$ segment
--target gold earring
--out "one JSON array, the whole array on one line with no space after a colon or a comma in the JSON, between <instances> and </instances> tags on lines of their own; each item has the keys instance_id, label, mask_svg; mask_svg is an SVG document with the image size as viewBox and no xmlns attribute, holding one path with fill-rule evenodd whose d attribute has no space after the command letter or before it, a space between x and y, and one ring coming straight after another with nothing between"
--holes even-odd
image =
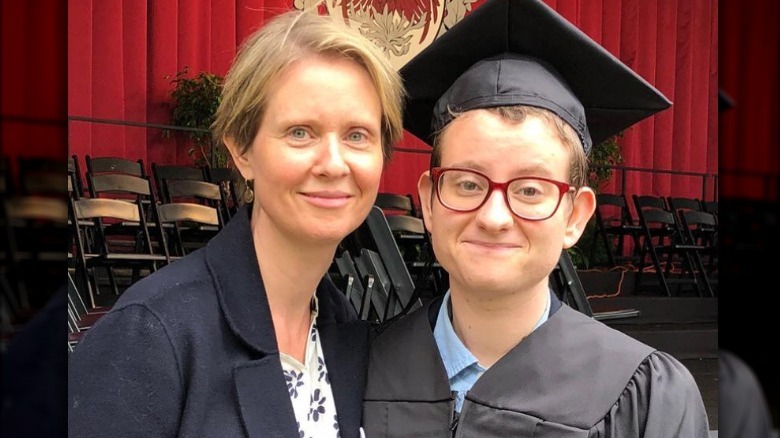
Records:
<instances>
[{"instance_id":1,"label":"gold earring","mask_svg":"<svg viewBox=\"0 0 780 438\"><path fill-rule=\"evenodd\" d=\"M244 194L244 201L247 205L248 204L252 203L254 199L253 184L253 180L247 180L246 183L246 188Z\"/></svg>"}]
</instances>

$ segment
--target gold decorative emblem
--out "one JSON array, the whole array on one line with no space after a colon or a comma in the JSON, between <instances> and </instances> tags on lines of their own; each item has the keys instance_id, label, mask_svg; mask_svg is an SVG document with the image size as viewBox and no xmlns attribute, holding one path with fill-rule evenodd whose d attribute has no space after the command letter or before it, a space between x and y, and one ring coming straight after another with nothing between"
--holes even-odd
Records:
<instances>
[{"instance_id":1,"label":"gold decorative emblem","mask_svg":"<svg viewBox=\"0 0 780 438\"><path fill-rule=\"evenodd\" d=\"M323 0L294 0L294 7L299 10L317 9L330 15L341 15L346 25L357 30L376 44L388 56L395 67L399 68L411 59L432 41L464 17L476 0ZM325 3L325 8L320 7Z\"/></svg>"}]
</instances>

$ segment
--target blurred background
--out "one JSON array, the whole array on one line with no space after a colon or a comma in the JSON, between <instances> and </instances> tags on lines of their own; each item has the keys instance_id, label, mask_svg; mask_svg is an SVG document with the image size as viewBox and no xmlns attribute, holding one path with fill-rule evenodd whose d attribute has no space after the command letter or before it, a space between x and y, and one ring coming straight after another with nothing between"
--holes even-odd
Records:
<instances>
[{"instance_id":1,"label":"blurred background","mask_svg":"<svg viewBox=\"0 0 780 438\"><path fill-rule=\"evenodd\" d=\"M778 330L778 307L770 304L771 290L777 290L775 278L778 244L778 193L780 189L780 136L778 86L778 55L780 4L775 1L757 1L721 0L719 4L719 85L727 104L721 108L719 120L720 172L719 194L723 209L720 242L721 246L722 274L728 285L720 294L719 347L733 352L754 370L769 403L775 427L780 423L780 368L773 359L777 343L773 339Z\"/></svg>"}]
</instances>

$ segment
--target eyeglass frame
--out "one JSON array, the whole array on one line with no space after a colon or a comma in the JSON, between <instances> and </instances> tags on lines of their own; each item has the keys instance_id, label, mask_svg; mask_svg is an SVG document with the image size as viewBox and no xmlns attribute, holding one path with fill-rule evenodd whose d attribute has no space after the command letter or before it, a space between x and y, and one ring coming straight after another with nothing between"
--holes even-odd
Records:
<instances>
[{"instance_id":1,"label":"eyeglass frame","mask_svg":"<svg viewBox=\"0 0 780 438\"><path fill-rule=\"evenodd\" d=\"M474 169L458 167L434 167L430 169L430 173L436 196L440 204L444 207L452 211L464 213L468 213L476 211L483 207L494 191L499 189L503 195L506 205L509 211L518 218L530 221L541 221L549 219L556 214L565 195L574 191L578 191L575 187L567 183L543 177L527 176L513 178L504 182L496 182L482 172ZM555 185L559 190L559 197L556 206L549 216L541 218L527 218L517 214L511 206L508 196L508 189L509 185L518 180L541 180ZM480 204L473 209L463 210L453 208L447 205L442 201L439 189L439 182L442 173L450 170L469 172L480 176L484 178L488 181L488 189L485 196Z\"/></svg>"}]
</instances>

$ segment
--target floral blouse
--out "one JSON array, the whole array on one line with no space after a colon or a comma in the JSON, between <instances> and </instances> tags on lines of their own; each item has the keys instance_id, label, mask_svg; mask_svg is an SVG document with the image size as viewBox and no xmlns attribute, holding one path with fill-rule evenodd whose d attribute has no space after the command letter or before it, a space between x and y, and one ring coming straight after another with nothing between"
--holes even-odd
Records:
<instances>
[{"instance_id":1,"label":"floral blouse","mask_svg":"<svg viewBox=\"0 0 780 438\"><path fill-rule=\"evenodd\" d=\"M318 306L316 296L312 302L312 320L305 352L305 363L301 363L296 359L284 353L280 353L282 368L296 418L300 438L336 438L340 437L335 405L316 324Z\"/></svg>"}]
</instances>

